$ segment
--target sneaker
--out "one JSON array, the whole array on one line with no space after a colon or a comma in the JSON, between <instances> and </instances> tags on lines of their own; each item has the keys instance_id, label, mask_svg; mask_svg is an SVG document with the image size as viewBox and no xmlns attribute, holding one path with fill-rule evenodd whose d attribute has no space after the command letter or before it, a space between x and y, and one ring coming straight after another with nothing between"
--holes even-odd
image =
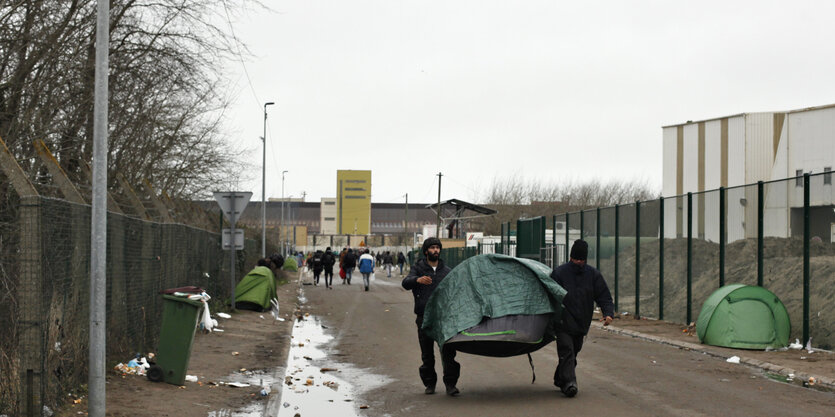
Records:
<instances>
[{"instance_id":1,"label":"sneaker","mask_svg":"<svg viewBox=\"0 0 835 417\"><path fill-rule=\"evenodd\" d=\"M569 383L566 387L562 389L563 394L567 397L571 398L575 396L578 392L578 387L573 383Z\"/></svg>"},{"instance_id":2,"label":"sneaker","mask_svg":"<svg viewBox=\"0 0 835 417\"><path fill-rule=\"evenodd\" d=\"M425 386L425 391L424 391L426 395L431 395L435 393L435 386L427 386L426 388Z\"/></svg>"},{"instance_id":3,"label":"sneaker","mask_svg":"<svg viewBox=\"0 0 835 417\"><path fill-rule=\"evenodd\" d=\"M450 396L457 396L461 393L460 392L454 385L452 386L446 386L446 394Z\"/></svg>"}]
</instances>

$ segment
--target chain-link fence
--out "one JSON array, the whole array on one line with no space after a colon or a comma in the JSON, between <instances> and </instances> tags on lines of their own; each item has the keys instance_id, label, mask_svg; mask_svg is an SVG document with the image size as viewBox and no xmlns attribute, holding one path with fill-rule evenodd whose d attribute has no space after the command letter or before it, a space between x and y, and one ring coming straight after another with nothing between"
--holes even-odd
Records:
<instances>
[{"instance_id":1,"label":"chain-link fence","mask_svg":"<svg viewBox=\"0 0 835 417\"><path fill-rule=\"evenodd\" d=\"M88 366L91 210L89 206L43 197L26 197L0 211L0 327L4 331L0 341L0 413L21 411L26 401L32 401L38 410L44 405L54 405L69 391L85 384ZM229 252L221 250L220 234L180 224L154 223L108 212L107 227L107 346L108 366L132 357L134 352L150 352L156 348L162 305L159 290L190 285L202 287L218 301L230 295ZM237 253L236 279L255 262L257 243L249 238L244 250Z\"/></svg>"}]
</instances>

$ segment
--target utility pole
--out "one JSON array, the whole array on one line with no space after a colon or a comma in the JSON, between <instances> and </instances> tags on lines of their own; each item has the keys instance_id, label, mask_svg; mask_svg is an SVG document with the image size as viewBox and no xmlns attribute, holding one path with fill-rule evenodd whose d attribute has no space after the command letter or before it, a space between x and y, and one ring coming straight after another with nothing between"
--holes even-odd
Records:
<instances>
[{"instance_id":1,"label":"utility pole","mask_svg":"<svg viewBox=\"0 0 835 417\"><path fill-rule=\"evenodd\" d=\"M441 185L442 173L440 172L437 174L439 178L438 181L439 181L438 188L438 196L437 219L437 235L436 237L440 239L441 235L441 208L440 204L441 200Z\"/></svg>"},{"instance_id":2,"label":"utility pole","mask_svg":"<svg viewBox=\"0 0 835 417\"><path fill-rule=\"evenodd\" d=\"M405 196L405 206L404 225L404 233L408 235L408 193L406 193Z\"/></svg>"},{"instance_id":3,"label":"utility pole","mask_svg":"<svg viewBox=\"0 0 835 417\"><path fill-rule=\"evenodd\" d=\"M265 187L265 176L266 134L267 110L267 106L274 105L274 102L266 102L264 105L263 132L263 136L261 138L263 142L262 151L262 198L261 203L262 213L262 233L261 256L262 258L266 257L266 251L265 247L266 241L266 210Z\"/></svg>"},{"instance_id":4,"label":"utility pole","mask_svg":"<svg viewBox=\"0 0 835 417\"><path fill-rule=\"evenodd\" d=\"M106 198L107 194L108 104L108 87L110 15L109 1L97 0L94 89L93 163L91 233L90 297L89 320L89 359L88 369L89 415L95 417L104 417L106 409L105 363L106 343L106 309L107 279L106 273L107 211ZM39 397L42 403L44 398Z\"/></svg>"}]
</instances>

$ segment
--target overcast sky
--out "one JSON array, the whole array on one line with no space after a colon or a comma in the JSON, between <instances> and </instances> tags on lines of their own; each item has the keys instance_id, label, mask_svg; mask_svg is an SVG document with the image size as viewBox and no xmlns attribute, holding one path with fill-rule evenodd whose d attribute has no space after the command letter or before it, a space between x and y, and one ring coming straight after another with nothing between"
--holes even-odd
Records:
<instances>
[{"instance_id":1,"label":"overcast sky","mask_svg":"<svg viewBox=\"0 0 835 417\"><path fill-rule=\"evenodd\" d=\"M235 103L226 116L230 140L247 151L245 170L253 177L239 187L261 197L261 142L264 102L276 101L268 110L266 187L267 198L281 196L281 171L287 170L284 195L298 197L305 191L307 202L335 196L337 169L371 169L373 202L402 202L406 192L410 202L428 203L437 200L437 172L443 172L442 199L456 198L479 202L494 179L515 175L544 182L579 181L590 178L646 181L660 192L662 159L661 126L745 112L785 110L835 103L835 1L702 1L698 2L650 1L421 1L269 0L270 10L231 17L235 35L250 48L251 56L227 66Z\"/></svg>"}]
</instances>

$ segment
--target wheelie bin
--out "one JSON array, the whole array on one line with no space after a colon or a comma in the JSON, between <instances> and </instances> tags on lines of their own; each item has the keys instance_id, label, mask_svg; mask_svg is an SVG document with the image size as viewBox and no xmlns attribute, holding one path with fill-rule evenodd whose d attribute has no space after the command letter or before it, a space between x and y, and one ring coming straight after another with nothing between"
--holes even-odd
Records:
<instances>
[{"instance_id":1,"label":"wheelie bin","mask_svg":"<svg viewBox=\"0 0 835 417\"><path fill-rule=\"evenodd\" d=\"M200 311L203 307L203 303L198 300L191 300L185 297L163 294L163 310L159 344L156 357L156 363L147 372L148 379L157 382L164 381L176 385L183 385L188 367L189 360Z\"/></svg>"}]
</instances>

